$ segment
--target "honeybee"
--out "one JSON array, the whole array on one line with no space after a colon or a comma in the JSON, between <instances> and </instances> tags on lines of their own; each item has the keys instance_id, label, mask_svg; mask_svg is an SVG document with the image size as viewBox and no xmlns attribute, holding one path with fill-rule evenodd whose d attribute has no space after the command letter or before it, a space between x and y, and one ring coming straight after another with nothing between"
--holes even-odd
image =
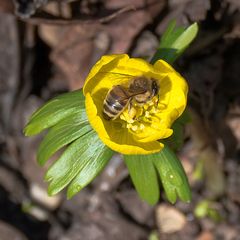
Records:
<instances>
[{"instance_id":1,"label":"honeybee","mask_svg":"<svg viewBox=\"0 0 240 240\"><path fill-rule=\"evenodd\" d=\"M138 77L131 79L128 87L126 87L122 85L117 85L112 87L107 94L104 100L103 107L103 115L106 120L113 120L117 118L134 99L138 104L143 104L149 101L155 96L158 94L159 88L158 84L156 79L151 78L147 78L143 76L139 77Z\"/></svg>"}]
</instances>

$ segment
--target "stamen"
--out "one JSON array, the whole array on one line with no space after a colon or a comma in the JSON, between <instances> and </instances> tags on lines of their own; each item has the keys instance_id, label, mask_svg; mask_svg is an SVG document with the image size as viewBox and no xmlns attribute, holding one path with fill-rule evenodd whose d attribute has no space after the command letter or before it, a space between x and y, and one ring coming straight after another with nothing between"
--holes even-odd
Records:
<instances>
[{"instance_id":1,"label":"stamen","mask_svg":"<svg viewBox=\"0 0 240 240\"><path fill-rule=\"evenodd\" d=\"M134 125L134 127L133 125L131 129L134 131L136 131L138 128L138 126Z\"/></svg>"},{"instance_id":2,"label":"stamen","mask_svg":"<svg viewBox=\"0 0 240 240\"><path fill-rule=\"evenodd\" d=\"M160 123L160 119L155 115L161 111L159 107L158 100L158 96L155 96L155 97L146 103L144 104L139 104L136 102L132 102L131 106L125 109L123 113L120 115L120 119L127 123L126 124L122 126L134 132L139 132L144 131L145 127L150 125L151 127L155 128L159 128Z\"/></svg>"},{"instance_id":3,"label":"stamen","mask_svg":"<svg viewBox=\"0 0 240 240\"><path fill-rule=\"evenodd\" d=\"M145 117L148 118L150 117L150 115L149 111L146 111L145 113Z\"/></svg>"},{"instance_id":4,"label":"stamen","mask_svg":"<svg viewBox=\"0 0 240 240\"><path fill-rule=\"evenodd\" d=\"M137 112L137 111L133 106L131 109L130 107L129 113L128 113L130 118L132 119L136 116Z\"/></svg>"}]
</instances>

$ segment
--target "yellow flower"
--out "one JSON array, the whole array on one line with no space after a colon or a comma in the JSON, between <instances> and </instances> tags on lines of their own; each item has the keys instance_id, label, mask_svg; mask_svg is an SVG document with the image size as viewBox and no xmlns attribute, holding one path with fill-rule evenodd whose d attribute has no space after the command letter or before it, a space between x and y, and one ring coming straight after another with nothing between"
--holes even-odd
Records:
<instances>
[{"instance_id":1,"label":"yellow flower","mask_svg":"<svg viewBox=\"0 0 240 240\"><path fill-rule=\"evenodd\" d=\"M186 82L169 64L162 60L158 60L153 66L142 59L132 58L125 54L113 55L103 56L94 66L91 70L87 78L83 88L83 92L86 98L85 102L87 115L91 125L98 134L100 139L110 148L123 154L148 154L160 151L165 146L159 140L170 137L173 132L171 128L172 123L180 116L186 107L188 86ZM159 87L159 92L147 102L142 104L137 103L132 96L131 101L122 113L115 120L106 120L103 116L103 106L105 98L110 89L117 85L125 86L129 86L129 82L133 79L140 76L156 80Z\"/></svg>"}]
</instances>

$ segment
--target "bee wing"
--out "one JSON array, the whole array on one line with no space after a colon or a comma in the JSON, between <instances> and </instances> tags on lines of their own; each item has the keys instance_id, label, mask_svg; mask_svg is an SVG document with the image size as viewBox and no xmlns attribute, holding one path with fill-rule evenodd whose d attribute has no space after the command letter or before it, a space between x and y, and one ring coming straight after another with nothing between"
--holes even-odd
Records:
<instances>
[{"instance_id":1,"label":"bee wing","mask_svg":"<svg viewBox=\"0 0 240 240\"><path fill-rule=\"evenodd\" d=\"M136 76L128 74L118 72L114 72L110 71L112 72L99 71L98 74L102 73L103 74L113 75L115 78L117 75L121 78L125 76L125 77L130 78L136 77Z\"/></svg>"},{"instance_id":2,"label":"bee wing","mask_svg":"<svg viewBox=\"0 0 240 240\"><path fill-rule=\"evenodd\" d=\"M107 72L101 71L97 74L107 75L107 77L112 78L114 84L115 80L117 84L115 85L119 85L119 81L117 80L121 79L121 86L124 87L126 92L127 92L128 96L128 98L134 97L134 96L145 93L147 91L143 90L140 90L140 89L133 92L134 91L129 91L129 80L130 80L137 77L129 74L127 74L116 72Z\"/></svg>"},{"instance_id":3,"label":"bee wing","mask_svg":"<svg viewBox=\"0 0 240 240\"><path fill-rule=\"evenodd\" d=\"M130 98L136 96L140 94L142 94L146 93L146 90L143 90L139 91L141 90L133 92L132 92L128 90L128 94Z\"/></svg>"}]
</instances>

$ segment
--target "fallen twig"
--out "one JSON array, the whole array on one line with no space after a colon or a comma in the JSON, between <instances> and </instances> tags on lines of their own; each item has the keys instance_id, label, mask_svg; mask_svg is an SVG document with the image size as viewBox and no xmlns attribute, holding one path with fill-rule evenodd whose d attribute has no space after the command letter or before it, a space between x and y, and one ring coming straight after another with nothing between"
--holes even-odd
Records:
<instances>
[{"instance_id":1,"label":"fallen twig","mask_svg":"<svg viewBox=\"0 0 240 240\"><path fill-rule=\"evenodd\" d=\"M98 19L90 19L86 20L82 19L70 19L55 16L46 12L42 12L38 14L40 15L36 15L28 19L22 19L25 21L29 23L40 25L38 24L43 24L62 25L68 25L81 24L85 24L102 23L100 24L106 23L116 18L120 15L122 14L136 9L133 5L129 5L129 6L124 7L109 15Z\"/></svg>"}]
</instances>

